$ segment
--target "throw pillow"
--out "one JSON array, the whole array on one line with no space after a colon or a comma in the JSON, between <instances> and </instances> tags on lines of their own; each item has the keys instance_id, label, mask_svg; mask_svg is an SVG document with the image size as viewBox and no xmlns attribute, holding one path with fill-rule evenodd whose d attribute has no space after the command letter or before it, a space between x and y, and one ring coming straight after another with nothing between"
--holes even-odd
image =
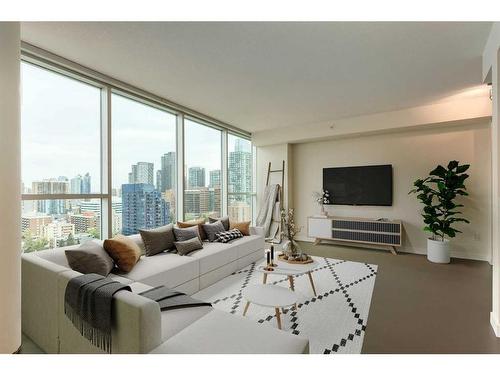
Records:
<instances>
[{"instance_id":1,"label":"throw pillow","mask_svg":"<svg viewBox=\"0 0 500 375\"><path fill-rule=\"evenodd\" d=\"M215 218L211 217L207 218L209 219L209 223L213 223L217 221L221 221L225 229L225 231L228 231L230 229L229 226L229 218L230 217L226 216L221 218Z\"/></svg>"},{"instance_id":2,"label":"throw pillow","mask_svg":"<svg viewBox=\"0 0 500 375\"><path fill-rule=\"evenodd\" d=\"M152 256L167 250L171 250L174 246L175 236L174 238L173 223L153 229L143 230L139 230L142 239L144 243L146 256Z\"/></svg>"},{"instance_id":3,"label":"throw pillow","mask_svg":"<svg viewBox=\"0 0 500 375\"><path fill-rule=\"evenodd\" d=\"M216 240L217 242L226 243L234 239L243 237L243 234L237 229L233 229L231 230L219 233L216 234Z\"/></svg>"},{"instance_id":4,"label":"throw pillow","mask_svg":"<svg viewBox=\"0 0 500 375\"><path fill-rule=\"evenodd\" d=\"M201 240L198 225L186 228L175 228L174 226L174 234L176 241L184 241L197 237Z\"/></svg>"},{"instance_id":5,"label":"throw pillow","mask_svg":"<svg viewBox=\"0 0 500 375\"><path fill-rule=\"evenodd\" d=\"M200 218L200 219L184 222L178 221L176 225L180 228L188 228L194 226L198 226L199 232L200 237L202 241L206 240L207 238L202 226L205 222L205 218Z\"/></svg>"},{"instance_id":6,"label":"throw pillow","mask_svg":"<svg viewBox=\"0 0 500 375\"><path fill-rule=\"evenodd\" d=\"M184 241L174 242L176 248L179 255L186 255L193 251L203 248L203 244L199 237L195 237Z\"/></svg>"},{"instance_id":7,"label":"throw pillow","mask_svg":"<svg viewBox=\"0 0 500 375\"><path fill-rule=\"evenodd\" d=\"M112 258L107 253L100 242L93 240L82 243L77 249L67 250L65 251L65 255L68 261L69 266L74 270L83 274L95 273L104 276L108 275L114 267L114 263Z\"/></svg>"},{"instance_id":8,"label":"throw pillow","mask_svg":"<svg viewBox=\"0 0 500 375\"><path fill-rule=\"evenodd\" d=\"M244 222L236 222L230 221L230 229L237 229L245 236L249 236L250 234L250 221Z\"/></svg>"},{"instance_id":9,"label":"throw pillow","mask_svg":"<svg viewBox=\"0 0 500 375\"><path fill-rule=\"evenodd\" d=\"M216 238L216 234L225 231L225 229L221 221L216 221L216 222L208 224L203 224L203 228L205 233L206 233L207 237L210 242L214 242Z\"/></svg>"},{"instance_id":10,"label":"throw pillow","mask_svg":"<svg viewBox=\"0 0 500 375\"><path fill-rule=\"evenodd\" d=\"M141 250L139 246L131 239L125 236L121 235L117 235L110 239L106 239L104 242L104 249L114 261L117 266L121 271L126 272L130 272L135 265L139 261L141 254Z\"/></svg>"}]
</instances>

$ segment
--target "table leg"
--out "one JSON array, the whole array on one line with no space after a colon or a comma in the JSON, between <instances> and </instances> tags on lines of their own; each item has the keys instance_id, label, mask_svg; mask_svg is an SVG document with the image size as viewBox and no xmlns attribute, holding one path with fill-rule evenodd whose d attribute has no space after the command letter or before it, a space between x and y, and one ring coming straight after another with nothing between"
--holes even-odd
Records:
<instances>
[{"instance_id":1,"label":"table leg","mask_svg":"<svg viewBox=\"0 0 500 375\"><path fill-rule=\"evenodd\" d=\"M250 302L247 301L247 302L244 309L243 314L243 316L245 316L249 307L250 303Z\"/></svg>"},{"instance_id":2,"label":"table leg","mask_svg":"<svg viewBox=\"0 0 500 375\"><path fill-rule=\"evenodd\" d=\"M266 273L264 273L263 276L263 284L266 284L267 280L267 278L268 274Z\"/></svg>"},{"instance_id":3,"label":"table leg","mask_svg":"<svg viewBox=\"0 0 500 375\"><path fill-rule=\"evenodd\" d=\"M310 272L307 273L310 281L310 283L315 297L317 294L315 288L314 282L312 277L312 273Z\"/></svg>"},{"instance_id":4,"label":"table leg","mask_svg":"<svg viewBox=\"0 0 500 375\"><path fill-rule=\"evenodd\" d=\"M294 290L294 279L292 275L289 275L288 277L290 288L293 292Z\"/></svg>"},{"instance_id":5,"label":"table leg","mask_svg":"<svg viewBox=\"0 0 500 375\"><path fill-rule=\"evenodd\" d=\"M294 305L294 309L297 310L298 309L297 304L296 302Z\"/></svg>"},{"instance_id":6,"label":"table leg","mask_svg":"<svg viewBox=\"0 0 500 375\"><path fill-rule=\"evenodd\" d=\"M278 327L281 330L282 329L280 313L279 308L275 308L276 316Z\"/></svg>"}]
</instances>

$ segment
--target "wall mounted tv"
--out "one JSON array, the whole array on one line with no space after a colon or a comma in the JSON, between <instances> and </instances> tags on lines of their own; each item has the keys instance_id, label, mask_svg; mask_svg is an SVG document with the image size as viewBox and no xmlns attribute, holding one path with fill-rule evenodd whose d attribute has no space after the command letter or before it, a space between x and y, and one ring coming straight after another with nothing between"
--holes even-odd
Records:
<instances>
[{"instance_id":1,"label":"wall mounted tv","mask_svg":"<svg viewBox=\"0 0 500 375\"><path fill-rule=\"evenodd\" d=\"M339 205L360 205L383 206L391 206L393 193L392 182L392 165L378 165L374 166L365 166L347 167L323 168L323 190L328 190L331 198L330 204Z\"/></svg>"}]
</instances>

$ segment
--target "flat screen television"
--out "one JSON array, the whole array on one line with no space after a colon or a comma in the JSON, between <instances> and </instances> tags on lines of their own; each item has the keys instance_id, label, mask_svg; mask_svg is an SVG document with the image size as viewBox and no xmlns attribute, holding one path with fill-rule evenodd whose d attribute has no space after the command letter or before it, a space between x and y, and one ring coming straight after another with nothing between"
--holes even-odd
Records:
<instances>
[{"instance_id":1,"label":"flat screen television","mask_svg":"<svg viewBox=\"0 0 500 375\"><path fill-rule=\"evenodd\" d=\"M330 204L337 205L360 205L383 206L391 206L393 193L392 182L392 165L377 165L373 166L340 167L323 169L323 190L327 190L330 195Z\"/></svg>"}]
</instances>

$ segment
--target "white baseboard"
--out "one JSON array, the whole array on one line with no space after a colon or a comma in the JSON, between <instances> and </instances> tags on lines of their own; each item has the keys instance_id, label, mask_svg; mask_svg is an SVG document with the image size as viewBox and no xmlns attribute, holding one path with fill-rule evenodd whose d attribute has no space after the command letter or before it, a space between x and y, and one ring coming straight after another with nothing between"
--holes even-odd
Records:
<instances>
[{"instance_id":1,"label":"white baseboard","mask_svg":"<svg viewBox=\"0 0 500 375\"><path fill-rule=\"evenodd\" d=\"M487 261L491 264L491 258L488 254L473 252L468 252L452 250L451 255L452 258L457 258L474 260ZM399 252L421 255L426 255L428 251L424 248L409 248L403 247L396 250ZM354 243L349 244L345 244L345 246L366 248L370 248L377 249L377 246L370 246ZM314 238L298 235L296 238L297 240L307 242L314 242ZM334 243L342 246L342 242L336 242L332 240L332 244ZM324 240L327 245L328 240Z\"/></svg>"},{"instance_id":2,"label":"white baseboard","mask_svg":"<svg viewBox=\"0 0 500 375\"><path fill-rule=\"evenodd\" d=\"M493 314L493 312L490 312L490 323L496 336L499 337L500 337L500 324Z\"/></svg>"}]
</instances>

